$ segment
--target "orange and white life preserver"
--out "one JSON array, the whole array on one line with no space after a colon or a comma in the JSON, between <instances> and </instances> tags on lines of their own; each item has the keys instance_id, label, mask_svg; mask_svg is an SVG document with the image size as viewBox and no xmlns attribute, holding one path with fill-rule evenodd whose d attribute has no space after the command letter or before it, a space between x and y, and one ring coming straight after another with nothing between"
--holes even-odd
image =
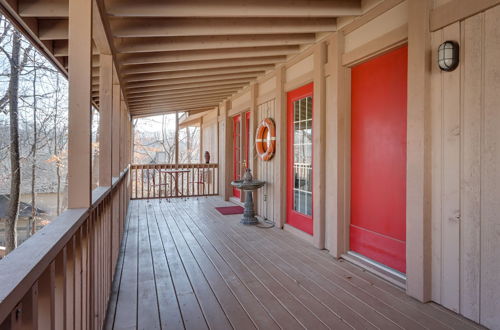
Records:
<instances>
[{"instance_id":1,"label":"orange and white life preserver","mask_svg":"<svg viewBox=\"0 0 500 330\"><path fill-rule=\"evenodd\" d=\"M255 144L257 153L260 159L266 161L270 160L273 156L275 152L276 146L276 132L275 125L274 121L270 118L266 118L260 122L257 129Z\"/></svg>"}]
</instances>

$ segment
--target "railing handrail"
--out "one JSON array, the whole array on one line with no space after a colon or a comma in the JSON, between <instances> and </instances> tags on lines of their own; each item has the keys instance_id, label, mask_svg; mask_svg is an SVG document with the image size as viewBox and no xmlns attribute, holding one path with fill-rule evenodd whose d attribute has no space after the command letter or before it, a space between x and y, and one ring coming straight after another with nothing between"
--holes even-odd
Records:
<instances>
[{"instance_id":1,"label":"railing handrail","mask_svg":"<svg viewBox=\"0 0 500 330\"><path fill-rule=\"evenodd\" d=\"M7 318L19 302L35 283L77 231L88 217L91 211L97 207L114 189L126 176L128 172L128 167L120 173L120 177L114 179L111 186L105 187L98 187L92 193L92 203L89 208L73 209L69 209L65 211L33 236L15 249L0 261L0 323Z\"/></svg>"}]
</instances>

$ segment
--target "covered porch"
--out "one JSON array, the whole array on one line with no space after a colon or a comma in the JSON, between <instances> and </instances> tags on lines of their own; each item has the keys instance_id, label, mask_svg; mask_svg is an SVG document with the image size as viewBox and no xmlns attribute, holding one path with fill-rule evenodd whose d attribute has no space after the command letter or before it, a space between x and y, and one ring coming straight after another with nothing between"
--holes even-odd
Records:
<instances>
[{"instance_id":1,"label":"covered porch","mask_svg":"<svg viewBox=\"0 0 500 330\"><path fill-rule=\"evenodd\" d=\"M423 304L405 294L402 289L346 261L333 259L326 251L318 250L290 233L274 228L263 228L255 226L242 226L239 222L242 215L221 215L214 207L235 205L218 197L202 197L167 201L160 199L132 201L129 207L128 218L106 318L106 329L255 329L401 329L480 329L478 325L436 304Z\"/></svg>"},{"instance_id":2,"label":"covered porch","mask_svg":"<svg viewBox=\"0 0 500 330\"><path fill-rule=\"evenodd\" d=\"M500 329L500 259L500 203L500 98L500 0L142 0L0 0L2 13L68 78L68 210L0 261L0 329L253 329L348 329ZM156 116L174 116L173 160L135 161L136 120ZM256 214L269 222L247 227L239 223L241 215L222 216L214 207L244 204L245 196L230 184L248 169L266 184L254 194ZM196 126L201 132L195 160L183 163L179 156L179 128ZM91 107L99 110L99 171L92 166ZM93 189L93 176L98 176L98 187ZM204 160L206 150L213 158Z\"/></svg>"}]
</instances>

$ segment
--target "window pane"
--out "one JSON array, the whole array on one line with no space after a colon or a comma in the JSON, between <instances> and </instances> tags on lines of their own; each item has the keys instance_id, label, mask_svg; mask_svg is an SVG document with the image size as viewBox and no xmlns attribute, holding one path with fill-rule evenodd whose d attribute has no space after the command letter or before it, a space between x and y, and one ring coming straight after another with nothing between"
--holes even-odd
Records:
<instances>
[{"instance_id":1,"label":"window pane","mask_svg":"<svg viewBox=\"0 0 500 330\"><path fill-rule=\"evenodd\" d=\"M293 209L298 212L307 215L312 215L312 153L312 97L308 97L294 102L294 135L293 147L294 153L293 165L294 171L294 201Z\"/></svg>"}]
</instances>

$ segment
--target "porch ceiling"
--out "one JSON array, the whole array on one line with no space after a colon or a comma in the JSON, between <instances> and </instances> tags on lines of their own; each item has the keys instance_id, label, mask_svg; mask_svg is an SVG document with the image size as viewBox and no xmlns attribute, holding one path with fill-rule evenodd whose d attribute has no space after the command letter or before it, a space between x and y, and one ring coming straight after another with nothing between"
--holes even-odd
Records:
<instances>
[{"instance_id":1,"label":"porch ceiling","mask_svg":"<svg viewBox=\"0 0 500 330\"><path fill-rule=\"evenodd\" d=\"M151 0L97 0L94 10L96 18L103 17L94 23L94 44L92 95L95 103L99 103L99 53L106 53L102 50L103 38L110 37L110 47L105 47L115 54L118 73L130 112L134 115L177 110L194 110L213 107L275 66L317 40L320 33L336 31L336 17L359 15L361 11L361 0L171 0L167 1ZM67 72L68 40L68 0L0 0L0 2L12 18L16 19L30 35L61 69Z\"/></svg>"}]
</instances>

